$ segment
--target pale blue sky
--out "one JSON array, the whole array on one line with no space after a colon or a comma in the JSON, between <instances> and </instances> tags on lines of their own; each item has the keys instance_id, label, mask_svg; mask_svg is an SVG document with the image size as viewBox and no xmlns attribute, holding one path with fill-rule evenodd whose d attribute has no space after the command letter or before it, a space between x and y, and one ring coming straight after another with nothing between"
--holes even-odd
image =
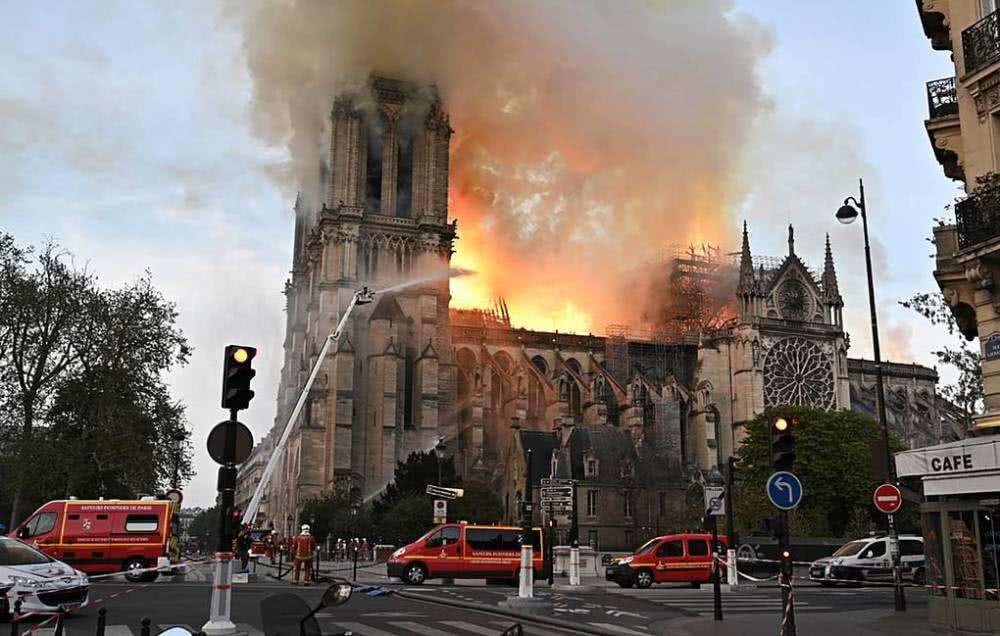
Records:
<instances>
[{"instance_id":1,"label":"pale blue sky","mask_svg":"<svg viewBox=\"0 0 1000 636\"><path fill-rule=\"evenodd\" d=\"M264 146L249 129L250 84L234 25L196 1L150 4L105 1L81 6L76 2L4 3L0 8L0 120L0 228L29 243L55 236L108 284L117 284L150 269L156 282L179 306L182 325L196 350L192 363L171 377L176 392L189 406L200 473L189 489L187 502L204 505L214 500L214 467L203 448L208 429L225 415L218 407L218 363L226 343L260 344L256 399L244 418L260 438L275 417L272 390L279 370L284 322L282 287L289 266L292 225L288 194L277 189L270 178L285 151ZM754 16L771 33L773 49L760 68L763 87L774 108L757 126L746 172L750 195L733 217L750 221L755 253L784 254L787 223L796 224L798 253L820 267L824 232L831 232L855 355L871 355L859 227L840 227L832 216L844 196L855 193L857 176L866 177L876 255L884 350L899 360L933 363L929 351L944 337L893 304L913 292L934 289L927 237L933 221L958 192L934 160L922 123L927 114L923 82L953 73L947 54L930 50L911 0L823 2L740 1L734 10Z\"/></svg>"}]
</instances>

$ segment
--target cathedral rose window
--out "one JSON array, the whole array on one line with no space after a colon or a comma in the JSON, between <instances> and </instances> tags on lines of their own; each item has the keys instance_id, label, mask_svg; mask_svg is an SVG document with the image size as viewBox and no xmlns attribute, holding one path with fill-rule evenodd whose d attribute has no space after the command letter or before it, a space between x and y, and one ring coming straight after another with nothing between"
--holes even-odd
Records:
<instances>
[{"instance_id":1,"label":"cathedral rose window","mask_svg":"<svg viewBox=\"0 0 1000 636\"><path fill-rule=\"evenodd\" d=\"M804 320L807 316L811 307L808 293L802 283L794 279L788 279L781 287L779 291L779 300L782 317L786 319L795 320Z\"/></svg>"},{"instance_id":2,"label":"cathedral rose window","mask_svg":"<svg viewBox=\"0 0 1000 636\"><path fill-rule=\"evenodd\" d=\"M777 341L767 353L764 365L764 400L767 407L789 405L804 406L828 410L835 406L833 367L830 357L815 343L800 337L790 337Z\"/></svg>"}]
</instances>

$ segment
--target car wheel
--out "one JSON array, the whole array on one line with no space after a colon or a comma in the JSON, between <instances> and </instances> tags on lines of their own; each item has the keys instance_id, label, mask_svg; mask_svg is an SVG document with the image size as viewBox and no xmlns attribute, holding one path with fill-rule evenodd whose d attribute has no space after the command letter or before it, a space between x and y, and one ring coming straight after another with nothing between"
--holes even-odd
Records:
<instances>
[{"instance_id":1,"label":"car wheel","mask_svg":"<svg viewBox=\"0 0 1000 636\"><path fill-rule=\"evenodd\" d=\"M635 577L635 584L637 588L645 589L650 587L653 583L653 575L651 571L647 569L643 569L636 572Z\"/></svg>"},{"instance_id":2,"label":"car wheel","mask_svg":"<svg viewBox=\"0 0 1000 636\"><path fill-rule=\"evenodd\" d=\"M146 567L143 559L138 556L127 561L124 565L123 569L125 577L129 582L137 583L145 580L147 573L141 571Z\"/></svg>"},{"instance_id":3,"label":"car wheel","mask_svg":"<svg viewBox=\"0 0 1000 636\"><path fill-rule=\"evenodd\" d=\"M409 564L404 570L402 578L407 584L414 585L420 585L427 579L427 572L423 565L417 564Z\"/></svg>"},{"instance_id":4,"label":"car wheel","mask_svg":"<svg viewBox=\"0 0 1000 636\"><path fill-rule=\"evenodd\" d=\"M926 573L924 568L918 568L914 573L913 577L913 581L914 585L922 586L926 584Z\"/></svg>"}]
</instances>

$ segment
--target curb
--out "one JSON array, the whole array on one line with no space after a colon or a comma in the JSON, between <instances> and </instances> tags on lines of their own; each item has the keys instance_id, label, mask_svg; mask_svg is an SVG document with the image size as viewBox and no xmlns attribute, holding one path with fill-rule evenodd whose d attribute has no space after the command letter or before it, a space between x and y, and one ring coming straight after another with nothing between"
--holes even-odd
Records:
<instances>
[{"instance_id":1,"label":"curb","mask_svg":"<svg viewBox=\"0 0 1000 636\"><path fill-rule=\"evenodd\" d=\"M424 595L393 591L395 595L408 600L420 601L431 604L438 604L503 616L521 621L546 625L568 631L572 633L587 634L594 636L617 636L611 632L604 631L577 623L549 617L526 614L477 603L471 603L449 599L437 598L429 598Z\"/></svg>"}]
</instances>

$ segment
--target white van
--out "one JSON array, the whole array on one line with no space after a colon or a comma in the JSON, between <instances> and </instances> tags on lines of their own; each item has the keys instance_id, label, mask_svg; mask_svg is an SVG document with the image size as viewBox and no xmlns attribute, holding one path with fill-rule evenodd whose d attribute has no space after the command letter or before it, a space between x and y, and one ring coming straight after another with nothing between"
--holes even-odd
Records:
<instances>
[{"instance_id":1,"label":"white van","mask_svg":"<svg viewBox=\"0 0 1000 636\"><path fill-rule=\"evenodd\" d=\"M855 540L843 545L829 557L816 560L809 566L810 579L818 582L822 585L834 585L838 583L863 582L869 580L892 580L891 558L888 537L882 536ZM899 537L901 574L918 585L924 584L926 578L923 540L921 536L903 535Z\"/></svg>"}]
</instances>

